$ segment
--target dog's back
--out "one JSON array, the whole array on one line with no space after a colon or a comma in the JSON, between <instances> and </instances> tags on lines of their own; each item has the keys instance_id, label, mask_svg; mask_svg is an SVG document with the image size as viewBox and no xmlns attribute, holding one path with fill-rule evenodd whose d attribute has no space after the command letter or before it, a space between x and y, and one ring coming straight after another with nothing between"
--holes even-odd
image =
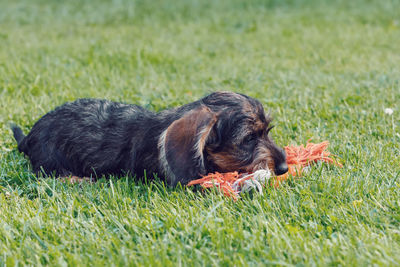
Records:
<instances>
[{"instance_id":1,"label":"dog's back","mask_svg":"<svg viewBox=\"0 0 400 267\"><path fill-rule=\"evenodd\" d=\"M134 146L139 146L144 131L140 128L148 127L153 116L151 112L137 106L96 99L80 99L74 102L67 103L46 114L34 126L26 137L18 126L13 125L12 130L20 151L25 153L31 160L33 168L36 173L43 171L48 174L55 174L59 176L74 174L84 176L120 173L122 169L129 170L134 167L128 165L132 164L131 153ZM132 140L131 136L137 136L136 141Z\"/></svg>"}]
</instances>

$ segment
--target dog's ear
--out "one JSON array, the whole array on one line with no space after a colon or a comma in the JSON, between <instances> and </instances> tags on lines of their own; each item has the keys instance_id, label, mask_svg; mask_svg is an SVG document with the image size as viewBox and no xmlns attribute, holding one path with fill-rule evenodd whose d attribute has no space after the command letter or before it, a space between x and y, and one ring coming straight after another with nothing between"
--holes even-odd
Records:
<instances>
[{"instance_id":1,"label":"dog's ear","mask_svg":"<svg viewBox=\"0 0 400 267\"><path fill-rule=\"evenodd\" d=\"M184 115L183 117L173 122L162 135L160 139L160 161L165 173L167 182L171 185L175 185L179 182L185 184L191 180L197 178L201 175L206 174L203 152L207 141L217 120L217 115L211 111L207 106L201 106Z\"/></svg>"}]
</instances>

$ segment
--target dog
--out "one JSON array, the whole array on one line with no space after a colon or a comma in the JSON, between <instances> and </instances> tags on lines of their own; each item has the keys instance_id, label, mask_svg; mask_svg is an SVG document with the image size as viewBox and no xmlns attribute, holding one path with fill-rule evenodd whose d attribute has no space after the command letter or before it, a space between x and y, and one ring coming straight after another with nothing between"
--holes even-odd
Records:
<instances>
[{"instance_id":1,"label":"dog","mask_svg":"<svg viewBox=\"0 0 400 267\"><path fill-rule=\"evenodd\" d=\"M27 137L16 124L11 127L18 146L18 150L28 156L32 164L33 170L36 174L54 175L58 177L98 177L110 175L120 176L130 174L140 178L151 172L163 178L167 184L174 186L179 183L183 185L208 173L237 171L250 172L267 168L278 175L288 172L285 151L276 145L268 133L272 130L271 117L265 114L262 104L257 100L242 94L230 92L214 92L199 100L179 107L155 113L139 106L96 99L79 99L73 102L65 103L46 114L35 123Z\"/></svg>"}]
</instances>

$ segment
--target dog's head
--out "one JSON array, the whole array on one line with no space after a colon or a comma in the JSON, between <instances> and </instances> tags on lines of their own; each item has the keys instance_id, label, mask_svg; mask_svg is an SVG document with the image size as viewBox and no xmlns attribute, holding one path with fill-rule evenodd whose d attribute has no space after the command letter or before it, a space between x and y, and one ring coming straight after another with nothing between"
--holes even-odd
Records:
<instances>
[{"instance_id":1,"label":"dog's head","mask_svg":"<svg viewBox=\"0 0 400 267\"><path fill-rule=\"evenodd\" d=\"M200 106L188 112L182 117L172 123L162 135L160 139L160 160L167 177L167 181L172 184L179 182L185 184L191 180L208 173L217 171L222 172L238 171L245 172L251 172L261 169L269 169L277 175L286 173L288 169L284 150L278 147L270 137L268 132L272 129L270 117L265 114L263 107L259 101L244 95L228 92L216 92L202 99Z\"/></svg>"}]
</instances>

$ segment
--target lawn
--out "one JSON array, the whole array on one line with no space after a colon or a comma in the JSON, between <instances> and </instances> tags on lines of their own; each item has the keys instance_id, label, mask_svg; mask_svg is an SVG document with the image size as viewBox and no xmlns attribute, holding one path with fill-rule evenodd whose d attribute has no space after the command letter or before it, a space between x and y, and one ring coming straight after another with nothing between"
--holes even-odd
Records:
<instances>
[{"instance_id":1,"label":"lawn","mask_svg":"<svg viewBox=\"0 0 400 267\"><path fill-rule=\"evenodd\" d=\"M222 0L218 1L172 0L135 1L123 0L106 1L100 0L1 0L0 5L0 265L58 265L85 266L118 265L209 265L238 266L269 264L283 266L300 265L333 266L398 265L400 259L400 0L331 1L283 0ZM278 145L301 144L312 138L314 142L329 140L331 152L337 155L344 168L316 164L302 179L291 179L278 188L266 187L264 195L248 194L236 202L214 191L203 194L184 187L170 188L159 182L136 182L130 177L103 179L95 184L70 185L51 178L37 178L31 173L28 160L17 151L8 123L12 121L22 126L26 134L38 118L58 105L82 97L94 97L139 104L155 111L184 104L217 90L226 90L244 93L259 99L274 118L273 137ZM393 108L393 114L384 113L386 108Z\"/></svg>"}]
</instances>

